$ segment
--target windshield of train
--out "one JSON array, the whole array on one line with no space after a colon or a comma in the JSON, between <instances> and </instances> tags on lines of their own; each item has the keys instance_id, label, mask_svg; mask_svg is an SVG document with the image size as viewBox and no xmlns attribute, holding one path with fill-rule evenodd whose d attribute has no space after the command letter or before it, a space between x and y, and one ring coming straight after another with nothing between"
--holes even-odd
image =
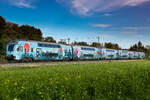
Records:
<instances>
[{"instance_id":1,"label":"windshield of train","mask_svg":"<svg viewBox=\"0 0 150 100\"><path fill-rule=\"evenodd\" d=\"M8 51L13 51L14 48L14 44L12 44L8 46Z\"/></svg>"}]
</instances>

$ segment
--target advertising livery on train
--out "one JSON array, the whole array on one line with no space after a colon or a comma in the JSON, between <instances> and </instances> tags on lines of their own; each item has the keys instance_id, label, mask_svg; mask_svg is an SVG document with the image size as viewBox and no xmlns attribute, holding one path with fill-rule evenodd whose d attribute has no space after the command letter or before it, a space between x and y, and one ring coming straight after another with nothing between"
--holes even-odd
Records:
<instances>
[{"instance_id":1,"label":"advertising livery on train","mask_svg":"<svg viewBox=\"0 0 150 100\"><path fill-rule=\"evenodd\" d=\"M42 60L46 60L50 61L57 60L68 60L66 61L75 60L91 60L112 59L144 59L145 57L145 53L143 52L128 51L122 50L118 50L103 48L98 48L85 46L81 46L65 45L53 43L43 42L33 41L17 40L13 40L8 43L6 49L6 57L8 60L21 61L27 61Z\"/></svg>"}]
</instances>

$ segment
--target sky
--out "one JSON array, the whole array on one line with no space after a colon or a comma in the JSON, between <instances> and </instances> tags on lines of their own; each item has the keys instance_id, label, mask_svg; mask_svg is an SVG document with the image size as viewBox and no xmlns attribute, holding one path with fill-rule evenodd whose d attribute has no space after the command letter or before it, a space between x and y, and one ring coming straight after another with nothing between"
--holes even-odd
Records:
<instances>
[{"instance_id":1,"label":"sky","mask_svg":"<svg viewBox=\"0 0 150 100\"><path fill-rule=\"evenodd\" d=\"M96 42L98 41L97 37L100 37L100 43L109 42L117 43L123 48L128 48L132 45L140 41L145 45L150 45L150 0L0 0L0 15L7 19L7 21L16 23L20 25L28 24L41 29L44 37L48 36L52 36L55 40L59 41L61 39L65 39L70 38L71 42L76 41L84 41L88 43Z\"/></svg>"}]
</instances>

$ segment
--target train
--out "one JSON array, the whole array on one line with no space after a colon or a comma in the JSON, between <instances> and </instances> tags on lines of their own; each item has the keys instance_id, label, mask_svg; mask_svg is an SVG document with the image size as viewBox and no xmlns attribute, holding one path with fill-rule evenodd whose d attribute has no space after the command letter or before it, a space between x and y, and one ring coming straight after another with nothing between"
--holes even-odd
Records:
<instances>
[{"instance_id":1,"label":"train","mask_svg":"<svg viewBox=\"0 0 150 100\"><path fill-rule=\"evenodd\" d=\"M29 40L13 40L9 42L6 47L6 59L9 61L24 61L28 62L33 61L69 61L88 60L111 60L120 59L118 60L125 59L144 59L145 57L145 53L143 52L132 51L120 50L111 49L103 48L99 48L86 46L70 45L57 44L57 43L42 42Z\"/></svg>"}]
</instances>

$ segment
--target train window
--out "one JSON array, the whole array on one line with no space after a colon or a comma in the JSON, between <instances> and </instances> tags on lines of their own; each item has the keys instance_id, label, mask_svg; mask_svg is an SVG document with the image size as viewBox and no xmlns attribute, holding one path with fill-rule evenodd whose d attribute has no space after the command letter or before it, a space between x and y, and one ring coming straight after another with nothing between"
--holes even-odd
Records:
<instances>
[{"instance_id":1,"label":"train window","mask_svg":"<svg viewBox=\"0 0 150 100\"><path fill-rule=\"evenodd\" d=\"M20 51L22 52L23 51L23 47L21 45L20 47Z\"/></svg>"},{"instance_id":2,"label":"train window","mask_svg":"<svg viewBox=\"0 0 150 100\"><path fill-rule=\"evenodd\" d=\"M33 48L31 48L31 52L33 52Z\"/></svg>"},{"instance_id":3,"label":"train window","mask_svg":"<svg viewBox=\"0 0 150 100\"><path fill-rule=\"evenodd\" d=\"M122 51L122 53L128 53L128 51Z\"/></svg>"},{"instance_id":4,"label":"train window","mask_svg":"<svg viewBox=\"0 0 150 100\"><path fill-rule=\"evenodd\" d=\"M38 46L41 47L42 47L42 44L39 43Z\"/></svg>"},{"instance_id":5,"label":"train window","mask_svg":"<svg viewBox=\"0 0 150 100\"><path fill-rule=\"evenodd\" d=\"M56 48L60 48L62 46L59 45L51 44L39 43L38 44L39 47L43 47Z\"/></svg>"},{"instance_id":6,"label":"train window","mask_svg":"<svg viewBox=\"0 0 150 100\"><path fill-rule=\"evenodd\" d=\"M108 49L105 50L108 52L114 52L114 50Z\"/></svg>"},{"instance_id":7,"label":"train window","mask_svg":"<svg viewBox=\"0 0 150 100\"><path fill-rule=\"evenodd\" d=\"M95 49L93 48L85 48L81 47L81 50L88 50L95 51Z\"/></svg>"},{"instance_id":8,"label":"train window","mask_svg":"<svg viewBox=\"0 0 150 100\"><path fill-rule=\"evenodd\" d=\"M18 46L17 51L19 51L19 47Z\"/></svg>"},{"instance_id":9,"label":"train window","mask_svg":"<svg viewBox=\"0 0 150 100\"><path fill-rule=\"evenodd\" d=\"M21 51L22 52L23 51L23 47L21 46L20 45L17 49L17 51Z\"/></svg>"},{"instance_id":10,"label":"train window","mask_svg":"<svg viewBox=\"0 0 150 100\"><path fill-rule=\"evenodd\" d=\"M21 45L19 48L19 51L23 52L21 51L23 51L23 47Z\"/></svg>"},{"instance_id":11,"label":"train window","mask_svg":"<svg viewBox=\"0 0 150 100\"><path fill-rule=\"evenodd\" d=\"M14 47L14 44L8 46L8 51L13 51Z\"/></svg>"}]
</instances>

